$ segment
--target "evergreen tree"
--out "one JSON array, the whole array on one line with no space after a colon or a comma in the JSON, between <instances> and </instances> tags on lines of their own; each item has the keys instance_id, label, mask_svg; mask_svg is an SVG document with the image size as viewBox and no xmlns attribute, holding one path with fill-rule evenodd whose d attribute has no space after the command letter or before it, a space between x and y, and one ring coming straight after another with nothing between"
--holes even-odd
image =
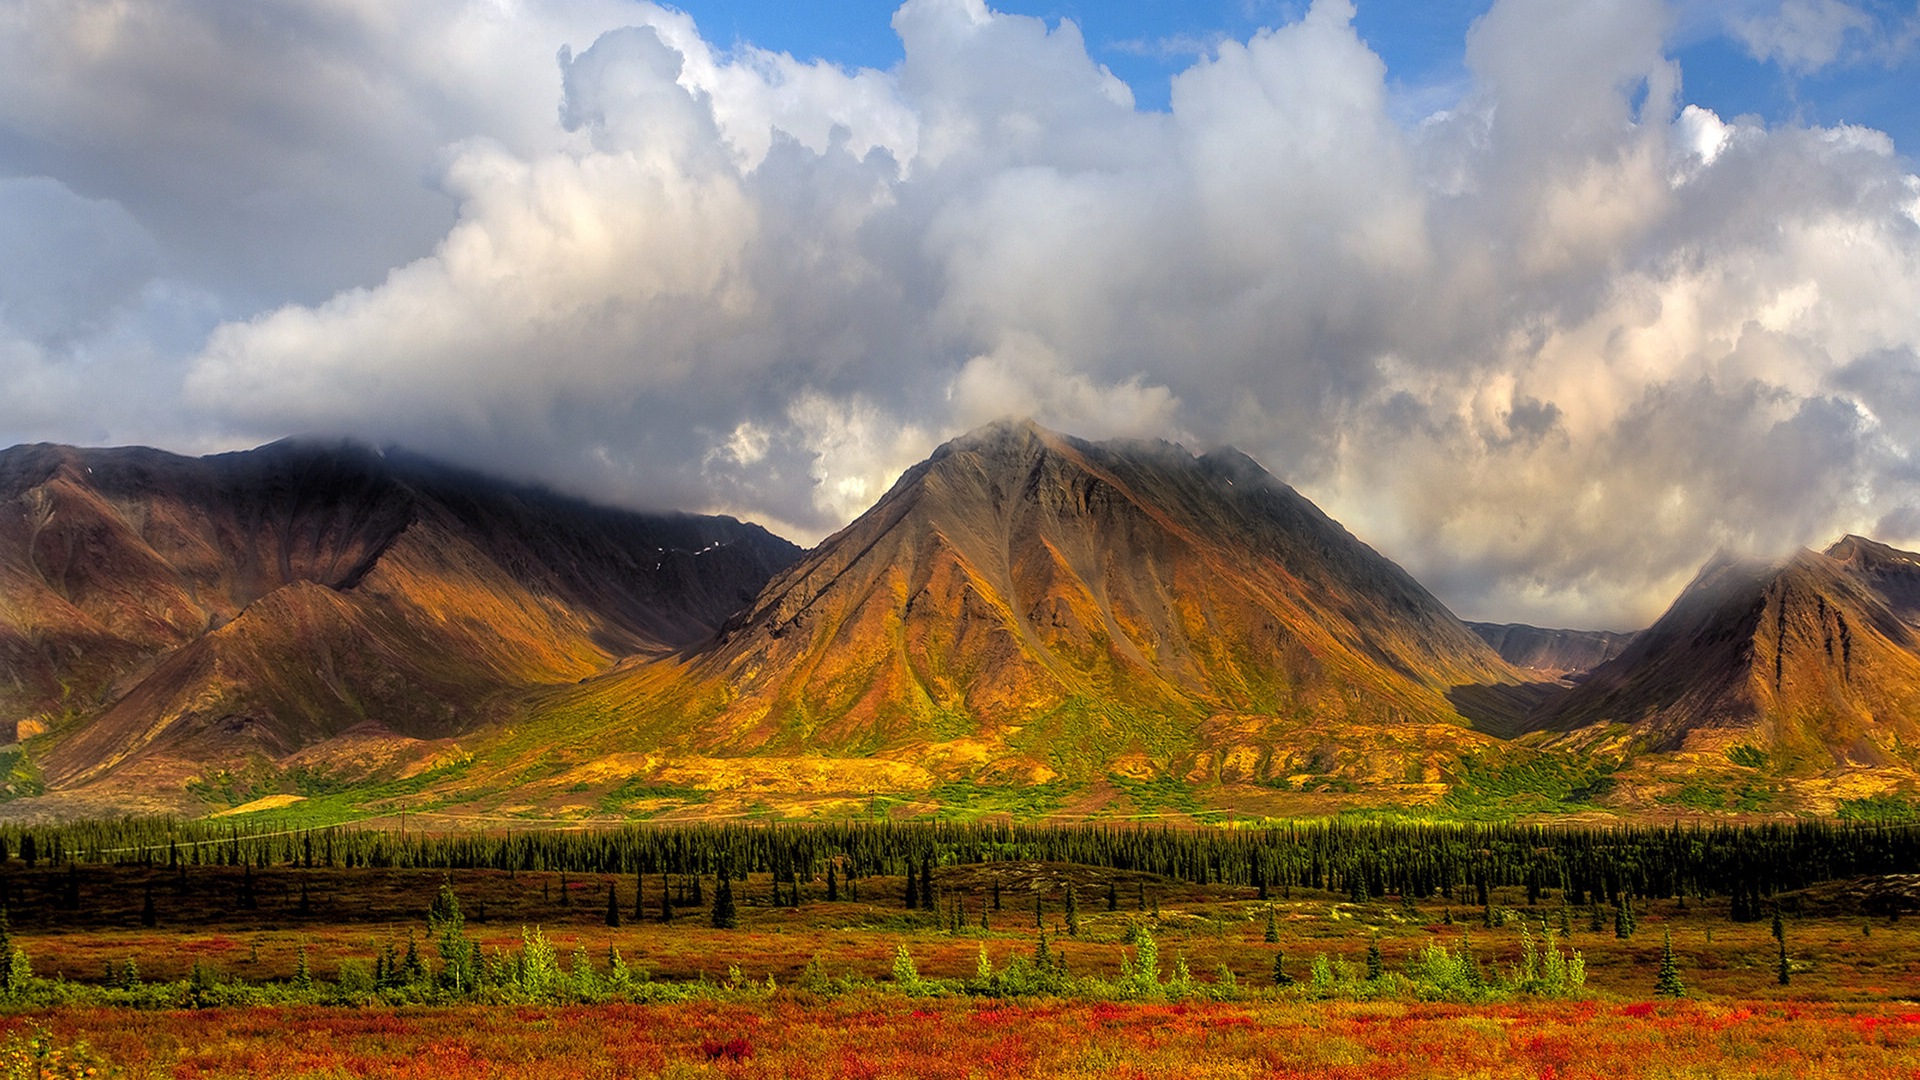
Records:
<instances>
[{"instance_id":1,"label":"evergreen tree","mask_svg":"<svg viewBox=\"0 0 1920 1080\"><path fill-rule=\"evenodd\" d=\"M10 930L10 921L5 907L0 907L0 994L9 994L18 989L13 983L11 976L12 971L11 958L14 950ZM23 858L25 849L23 842Z\"/></svg>"},{"instance_id":2,"label":"evergreen tree","mask_svg":"<svg viewBox=\"0 0 1920 1080\"><path fill-rule=\"evenodd\" d=\"M1599 903L1597 899L1591 903L1588 928L1590 932L1597 933L1602 932L1605 927Z\"/></svg>"},{"instance_id":3,"label":"evergreen tree","mask_svg":"<svg viewBox=\"0 0 1920 1080\"><path fill-rule=\"evenodd\" d=\"M1776 907L1772 915L1771 934L1778 943L1784 945L1784 923L1780 910Z\"/></svg>"},{"instance_id":4,"label":"evergreen tree","mask_svg":"<svg viewBox=\"0 0 1920 1080\"><path fill-rule=\"evenodd\" d=\"M1107 899L1107 905L1106 910L1109 912L1117 912L1119 904L1117 894L1117 888L1115 884L1110 881Z\"/></svg>"},{"instance_id":5,"label":"evergreen tree","mask_svg":"<svg viewBox=\"0 0 1920 1080\"><path fill-rule=\"evenodd\" d=\"M1671 942L1671 934L1669 930L1664 934L1662 955L1654 989L1655 995L1671 998L1677 998L1684 995L1685 989L1677 968L1677 963Z\"/></svg>"},{"instance_id":6,"label":"evergreen tree","mask_svg":"<svg viewBox=\"0 0 1920 1080\"><path fill-rule=\"evenodd\" d=\"M1267 916L1263 939L1267 943L1278 943L1279 939L1276 908L1270 903L1267 908Z\"/></svg>"},{"instance_id":7,"label":"evergreen tree","mask_svg":"<svg viewBox=\"0 0 1920 1080\"><path fill-rule=\"evenodd\" d=\"M78 911L80 907L80 891L76 865L69 861L69 870L63 896L63 906L70 911Z\"/></svg>"},{"instance_id":8,"label":"evergreen tree","mask_svg":"<svg viewBox=\"0 0 1920 1080\"><path fill-rule=\"evenodd\" d=\"M1617 939L1629 939L1632 933L1629 923L1625 906L1616 907L1614 925L1614 932Z\"/></svg>"},{"instance_id":9,"label":"evergreen tree","mask_svg":"<svg viewBox=\"0 0 1920 1080\"><path fill-rule=\"evenodd\" d=\"M997 877L996 877L991 886L991 909L996 912L1002 911L1001 884Z\"/></svg>"},{"instance_id":10,"label":"evergreen tree","mask_svg":"<svg viewBox=\"0 0 1920 1080\"><path fill-rule=\"evenodd\" d=\"M1285 956L1284 951L1276 951L1272 967L1272 977L1275 985L1283 987L1293 985L1296 980L1284 970Z\"/></svg>"},{"instance_id":11,"label":"evergreen tree","mask_svg":"<svg viewBox=\"0 0 1920 1080\"><path fill-rule=\"evenodd\" d=\"M618 928L621 924L621 911L618 903L616 887L609 881L607 888L607 902L605 916L606 925L611 928Z\"/></svg>"},{"instance_id":12,"label":"evergreen tree","mask_svg":"<svg viewBox=\"0 0 1920 1080\"><path fill-rule=\"evenodd\" d=\"M920 898L915 866L910 858L907 862L906 873L904 905L909 910L917 909L920 905Z\"/></svg>"},{"instance_id":13,"label":"evergreen tree","mask_svg":"<svg viewBox=\"0 0 1920 1080\"><path fill-rule=\"evenodd\" d=\"M152 928L157 925L157 914L151 881L145 885L143 905L141 916L141 923L143 927Z\"/></svg>"},{"instance_id":14,"label":"evergreen tree","mask_svg":"<svg viewBox=\"0 0 1920 1080\"><path fill-rule=\"evenodd\" d=\"M1790 985L1791 979L1791 964L1782 938L1778 944L1777 976L1778 984L1782 986Z\"/></svg>"},{"instance_id":15,"label":"evergreen tree","mask_svg":"<svg viewBox=\"0 0 1920 1080\"><path fill-rule=\"evenodd\" d=\"M1370 941L1366 957L1367 978L1371 981L1376 981L1382 978L1384 971L1383 958L1377 934Z\"/></svg>"},{"instance_id":16,"label":"evergreen tree","mask_svg":"<svg viewBox=\"0 0 1920 1080\"><path fill-rule=\"evenodd\" d=\"M312 911L308 884L304 877L301 882L300 897L298 907L298 914L304 917L311 915Z\"/></svg>"},{"instance_id":17,"label":"evergreen tree","mask_svg":"<svg viewBox=\"0 0 1920 1080\"><path fill-rule=\"evenodd\" d=\"M646 917L644 905L644 874L642 870L636 868L635 875L635 902L632 912L632 920L637 924L643 922ZM663 898L668 888L666 877L662 874Z\"/></svg>"},{"instance_id":18,"label":"evergreen tree","mask_svg":"<svg viewBox=\"0 0 1920 1080\"><path fill-rule=\"evenodd\" d=\"M737 927L737 918L729 876L724 870L718 877L711 917L712 926L717 929L732 929Z\"/></svg>"},{"instance_id":19,"label":"evergreen tree","mask_svg":"<svg viewBox=\"0 0 1920 1080\"><path fill-rule=\"evenodd\" d=\"M660 922L664 924L673 922L674 917L674 903L671 890L668 886L667 878L664 874L662 878L663 888L660 918Z\"/></svg>"},{"instance_id":20,"label":"evergreen tree","mask_svg":"<svg viewBox=\"0 0 1920 1080\"><path fill-rule=\"evenodd\" d=\"M827 901L831 903L839 901L839 893L835 867L830 861L827 866L827 879L826 883Z\"/></svg>"},{"instance_id":21,"label":"evergreen tree","mask_svg":"<svg viewBox=\"0 0 1920 1080\"><path fill-rule=\"evenodd\" d=\"M245 909L252 910L258 907L251 870L251 862L243 865L243 877L239 897L239 906Z\"/></svg>"},{"instance_id":22,"label":"evergreen tree","mask_svg":"<svg viewBox=\"0 0 1920 1080\"><path fill-rule=\"evenodd\" d=\"M923 854L921 866L921 888L923 905L930 909L936 907L937 897L933 874L931 854Z\"/></svg>"},{"instance_id":23,"label":"evergreen tree","mask_svg":"<svg viewBox=\"0 0 1920 1080\"><path fill-rule=\"evenodd\" d=\"M1076 890L1073 882L1068 882L1065 899L1065 924L1069 936L1077 937L1080 930L1080 924Z\"/></svg>"},{"instance_id":24,"label":"evergreen tree","mask_svg":"<svg viewBox=\"0 0 1920 1080\"><path fill-rule=\"evenodd\" d=\"M293 985L303 991L312 989L313 983L306 943L301 943L298 948L297 965L293 980Z\"/></svg>"},{"instance_id":25,"label":"evergreen tree","mask_svg":"<svg viewBox=\"0 0 1920 1080\"><path fill-rule=\"evenodd\" d=\"M399 975L399 982L404 985L415 985L425 982L427 978L427 970L418 950L416 933L410 928L406 950Z\"/></svg>"}]
</instances>

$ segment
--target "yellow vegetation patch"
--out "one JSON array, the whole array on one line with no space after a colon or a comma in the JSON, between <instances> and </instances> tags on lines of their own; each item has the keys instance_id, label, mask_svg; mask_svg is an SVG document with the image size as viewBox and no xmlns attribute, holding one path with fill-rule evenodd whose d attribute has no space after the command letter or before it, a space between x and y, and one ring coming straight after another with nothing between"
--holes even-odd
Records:
<instances>
[{"instance_id":1,"label":"yellow vegetation patch","mask_svg":"<svg viewBox=\"0 0 1920 1080\"><path fill-rule=\"evenodd\" d=\"M305 796L290 794L277 794L262 797L209 816L217 818L285 808L286 807L305 800Z\"/></svg>"},{"instance_id":2,"label":"yellow vegetation patch","mask_svg":"<svg viewBox=\"0 0 1920 1080\"><path fill-rule=\"evenodd\" d=\"M929 789L939 781L932 773L916 764L873 759L793 757L749 758L688 757L661 766L654 777L659 783L708 790L761 790L823 793L828 792L901 791Z\"/></svg>"}]
</instances>

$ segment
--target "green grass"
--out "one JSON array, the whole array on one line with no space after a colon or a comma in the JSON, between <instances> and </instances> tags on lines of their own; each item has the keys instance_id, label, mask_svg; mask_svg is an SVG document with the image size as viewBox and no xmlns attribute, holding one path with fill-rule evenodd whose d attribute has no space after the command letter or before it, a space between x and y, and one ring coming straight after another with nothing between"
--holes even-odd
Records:
<instances>
[{"instance_id":1,"label":"green grass","mask_svg":"<svg viewBox=\"0 0 1920 1080\"><path fill-rule=\"evenodd\" d=\"M1764 786L1747 780L1732 782L1731 778L1698 777L1689 780L1666 800L1693 810L1709 812L1728 811L1751 812L1769 809L1777 802L1776 794ZM1723 783L1716 783L1715 779L1725 779Z\"/></svg>"},{"instance_id":2,"label":"green grass","mask_svg":"<svg viewBox=\"0 0 1920 1080\"><path fill-rule=\"evenodd\" d=\"M1896 795L1877 795L1856 799L1843 799L1839 801L1837 816L1843 820L1882 824L1911 824L1920 820L1920 810L1911 799Z\"/></svg>"},{"instance_id":3,"label":"green grass","mask_svg":"<svg viewBox=\"0 0 1920 1080\"><path fill-rule=\"evenodd\" d=\"M604 813L626 813L629 803L642 800L677 800L684 803L705 803L710 800L707 792L696 788L652 783L636 776L628 779L601 796L597 806Z\"/></svg>"},{"instance_id":4,"label":"green grass","mask_svg":"<svg viewBox=\"0 0 1920 1080\"><path fill-rule=\"evenodd\" d=\"M1006 814L1021 820L1045 816L1058 810L1070 794L1081 789L1082 785L1059 781L1036 785L1008 786L984 786L965 781L954 781L931 789L926 797L941 804L935 816L955 820L969 820L983 816Z\"/></svg>"},{"instance_id":5,"label":"green grass","mask_svg":"<svg viewBox=\"0 0 1920 1080\"><path fill-rule=\"evenodd\" d=\"M17 748L0 753L0 801L39 795L45 793L45 787L40 771L23 750Z\"/></svg>"},{"instance_id":6,"label":"green grass","mask_svg":"<svg viewBox=\"0 0 1920 1080\"><path fill-rule=\"evenodd\" d=\"M1515 755L1471 755L1463 757L1446 775L1451 787L1436 809L1443 816L1466 820L1503 820L1525 814L1574 812L1595 809L1595 803L1612 788L1611 768L1593 760L1541 754Z\"/></svg>"},{"instance_id":7,"label":"green grass","mask_svg":"<svg viewBox=\"0 0 1920 1080\"><path fill-rule=\"evenodd\" d=\"M1111 773L1107 778L1112 785L1128 796L1135 806L1139 817L1147 818L1183 814L1201 822L1216 824L1225 821L1229 815L1227 811L1201 804L1190 784L1178 778L1162 776L1147 780L1138 780Z\"/></svg>"}]
</instances>

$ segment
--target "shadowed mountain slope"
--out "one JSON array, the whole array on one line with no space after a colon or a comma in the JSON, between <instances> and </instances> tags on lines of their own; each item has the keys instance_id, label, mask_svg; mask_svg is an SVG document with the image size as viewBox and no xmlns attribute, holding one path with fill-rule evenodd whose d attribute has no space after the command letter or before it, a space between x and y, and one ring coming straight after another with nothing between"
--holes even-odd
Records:
<instances>
[{"instance_id":1,"label":"shadowed mountain slope","mask_svg":"<svg viewBox=\"0 0 1920 1080\"><path fill-rule=\"evenodd\" d=\"M1803 551L1778 564L1721 557L1708 564L1663 617L1537 720L1541 726L1564 732L1606 722L1629 725L1635 744L1655 752L1747 746L1782 769L1802 771L1848 766L1913 765L1920 750L1920 639L1913 621L1920 613L1920 557L1851 535L1821 553Z\"/></svg>"},{"instance_id":2,"label":"shadowed mountain slope","mask_svg":"<svg viewBox=\"0 0 1920 1080\"><path fill-rule=\"evenodd\" d=\"M704 638L799 550L760 529L723 518L625 513L482 478L419 458L347 445L285 442L242 453L190 459L148 450L22 446L0 453L0 717L18 727L47 783L66 786L128 769L127 784L146 783L231 759L276 757L354 729L412 738L440 737L497 718L502 697L535 684L578 680L634 653L660 654Z\"/></svg>"},{"instance_id":3,"label":"shadowed mountain slope","mask_svg":"<svg viewBox=\"0 0 1920 1080\"><path fill-rule=\"evenodd\" d=\"M1271 735L1277 727L1322 742L1347 725L1464 725L1445 694L1455 684L1518 683L1520 676L1411 578L1244 456L1230 449L1197 457L1170 443L1084 443L1023 422L995 424L948 443L906 474L872 509L780 575L702 651L597 679L551 705L555 732L596 716L631 742L711 755L879 755L912 761L940 775L1012 780L1127 772L1264 779L1298 765Z\"/></svg>"}]
</instances>

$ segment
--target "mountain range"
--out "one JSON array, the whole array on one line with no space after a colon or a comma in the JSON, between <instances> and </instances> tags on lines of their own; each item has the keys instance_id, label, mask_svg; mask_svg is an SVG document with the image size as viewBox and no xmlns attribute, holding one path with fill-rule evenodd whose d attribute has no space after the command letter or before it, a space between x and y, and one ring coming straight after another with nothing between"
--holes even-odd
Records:
<instances>
[{"instance_id":1,"label":"mountain range","mask_svg":"<svg viewBox=\"0 0 1920 1080\"><path fill-rule=\"evenodd\" d=\"M1822 812L1912 789L1920 760L1920 558L1858 537L1774 563L1715 556L1660 621L1636 635L1463 623L1416 581L1244 455L1226 448L1197 456L1169 442L1089 442L1011 420L957 438L905 473L873 508L808 552L733 518L631 513L477 475L399 451L300 440L194 460L150 450L21 446L0 453L0 718L16 735L1 755L10 816L272 808L322 821L385 811L529 819L756 814L943 813L1201 819L1322 812L1356 803L1465 814L1608 810L1633 814Z\"/></svg>"}]
</instances>

